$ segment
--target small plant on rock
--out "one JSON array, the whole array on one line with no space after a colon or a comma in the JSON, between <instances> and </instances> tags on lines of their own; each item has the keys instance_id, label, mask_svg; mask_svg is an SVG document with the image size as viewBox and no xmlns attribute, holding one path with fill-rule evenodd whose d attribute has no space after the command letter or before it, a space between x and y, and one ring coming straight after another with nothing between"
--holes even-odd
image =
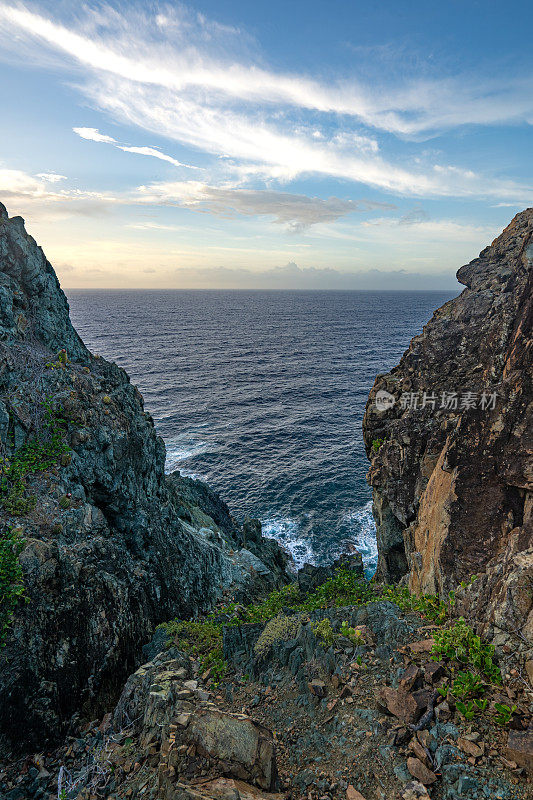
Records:
<instances>
[{"instance_id":1,"label":"small plant on rock","mask_svg":"<svg viewBox=\"0 0 533 800\"><path fill-rule=\"evenodd\" d=\"M460 671L453 682L452 688L452 692L455 697L461 700L478 697L478 696L484 694L485 688L484 684L477 675L471 672Z\"/></svg>"},{"instance_id":2,"label":"small plant on rock","mask_svg":"<svg viewBox=\"0 0 533 800\"><path fill-rule=\"evenodd\" d=\"M495 719L496 724L502 727L507 727L510 723L511 719L513 715L517 709L516 705L511 706L501 703L495 703L496 714Z\"/></svg>"},{"instance_id":3,"label":"small plant on rock","mask_svg":"<svg viewBox=\"0 0 533 800\"><path fill-rule=\"evenodd\" d=\"M459 701L456 705L456 707L459 712L464 718L465 720L470 721L475 717L478 710L476 704L472 701L463 702Z\"/></svg>"},{"instance_id":4,"label":"small plant on rock","mask_svg":"<svg viewBox=\"0 0 533 800\"><path fill-rule=\"evenodd\" d=\"M27 513L35 507L36 499L27 493L26 483L28 476L51 469L57 465L63 454L71 451L64 441L65 420L52 409L51 401L47 400L43 403L44 409L44 423L42 431L19 448L11 458L0 460L0 504L10 515L19 516Z\"/></svg>"},{"instance_id":5,"label":"small plant on rock","mask_svg":"<svg viewBox=\"0 0 533 800\"><path fill-rule=\"evenodd\" d=\"M318 622L312 623L311 627L316 637L320 640L322 644L328 647L334 644L336 636L330 621L327 617Z\"/></svg>"}]
</instances>

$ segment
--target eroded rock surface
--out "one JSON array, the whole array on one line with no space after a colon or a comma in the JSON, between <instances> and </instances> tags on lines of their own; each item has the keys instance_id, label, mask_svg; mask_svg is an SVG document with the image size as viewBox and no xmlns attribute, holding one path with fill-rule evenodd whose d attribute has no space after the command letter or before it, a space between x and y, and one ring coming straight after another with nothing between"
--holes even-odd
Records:
<instances>
[{"instance_id":1,"label":"eroded rock surface","mask_svg":"<svg viewBox=\"0 0 533 800\"><path fill-rule=\"evenodd\" d=\"M67 302L51 266L18 217L11 219L0 204L0 448L2 457L9 459L30 439L45 435L45 401L62 422L61 432L71 451L48 469L26 477L25 495L35 504L22 516L0 505L0 525L20 528L26 543L21 559L28 602L19 604L6 646L0 653L0 739L5 748L22 741L29 750L61 736L74 712L93 713L117 697L125 678L139 662L142 647L150 638L156 624L174 616L186 617L209 607L224 594L243 600L286 579L284 555L274 542L262 540L259 524L247 522L247 529L253 529L253 541L245 548L246 531L235 522L223 501L204 484L177 476L164 476L165 447L143 405L143 399L121 368L89 353L70 323Z\"/></svg>"},{"instance_id":2,"label":"eroded rock surface","mask_svg":"<svg viewBox=\"0 0 533 800\"><path fill-rule=\"evenodd\" d=\"M499 642L533 640L533 240L533 208L518 214L500 236L475 259L456 273L459 281L467 287L460 296L438 309L421 334L415 337L400 362L390 373L378 376L369 397L364 420L364 438L371 465L368 478L372 486L379 550L378 577L389 581L407 580L412 590L446 596L448 591L478 575L477 579L459 594L459 608ZM375 403L377 394L384 391L394 396L395 404L379 410Z\"/></svg>"}]
</instances>

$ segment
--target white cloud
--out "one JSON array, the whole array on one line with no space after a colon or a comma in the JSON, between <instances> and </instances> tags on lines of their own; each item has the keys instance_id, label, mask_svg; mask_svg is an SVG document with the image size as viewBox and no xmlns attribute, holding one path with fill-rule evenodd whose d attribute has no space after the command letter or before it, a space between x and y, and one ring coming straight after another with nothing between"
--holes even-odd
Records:
<instances>
[{"instance_id":1,"label":"white cloud","mask_svg":"<svg viewBox=\"0 0 533 800\"><path fill-rule=\"evenodd\" d=\"M164 153L152 147L140 146L130 146L116 145L117 148L123 151L153 157L170 163L177 167L184 167L197 170L198 167L183 163Z\"/></svg>"},{"instance_id":2,"label":"white cloud","mask_svg":"<svg viewBox=\"0 0 533 800\"><path fill-rule=\"evenodd\" d=\"M67 179L66 176L55 173L39 173L36 177L40 178L45 181L51 183L56 183Z\"/></svg>"},{"instance_id":3,"label":"white cloud","mask_svg":"<svg viewBox=\"0 0 533 800\"><path fill-rule=\"evenodd\" d=\"M86 213L92 216L98 211L102 213L111 206L175 206L224 218L230 218L240 215L248 217L271 217L274 223L285 225L289 231L302 231L315 224L332 222L350 213L378 209L385 210L395 208L390 204L363 200L358 202L332 197L325 199L275 190L258 190L213 186L195 181L157 182L147 185L140 186L133 190L115 193L91 192L76 189L48 190L45 182L18 170L0 169L0 195L16 207L33 207L38 202L48 215L55 208L62 207L62 213ZM179 230L175 227L153 222L131 223L129 227L139 229Z\"/></svg>"},{"instance_id":4,"label":"white cloud","mask_svg":"<svg viewBox=\"0 0 533 800\"><path fill-rule=\"evenodd\" d=\"M105 213L110 206L117 203L117 199L105 193L68 189L55 190L47 188L47 180L41 176L36 177L19 170L6 169L0 168L0 195L2 199L8 206L8 211L12 214L24 214L30 210L34 219L53 218L59 219L67 216L78 215L92 216Z\"/></svg>"},{"instance_id":5,"label":"white cloud","mask_svg":"<svg viewBox=\"0 0 533 800\"><path fill-rule=\"evenodd\" d=\"M85 127L73 127L73 131L82 138L88 140L101 143L113 143L116 141L113 137L100 133L97 128Z\"/></svg>"},{"instance_id":6,"label":"white cloud","mask_svg":"<svg viewBox=\"0 0 533 800\"><path fill-rule=\"evenodd\" d=\"M401 135L421 135L469 124L511 123L533 119L533 94L530 79L478 81L459 77L368 87L356 76L344 82L324 82L304 75L279 73L257 65L250 53L239 50L241 34L180 8L152 16L132 7L122 13L101 6L95 20L90 16L68 27L24 8L0 5L0 35L6 48L10 48L16 33L17 49L34 59L56 57L63 67L85 77L79 87L94 104L117 119L216 156L234 160L226 169L271 180L284 180L315 173L358 182L390 192L416 196L489 197L520 202L529 191L513 181L487 177L453 165L411 161L395 163L381 155L377 141L363 130L364 126ZM77 128L94 141L115 142L93 128ZM321 115L328 119L329 133L317 129L316 118ZM307 112L311 119L309 125L293 125L293 117L303 118Z\"/></svg>"},{"instance_id":7,"label":"white cloud","mask_svg":"<svg viewBox=\"0 0 533 800\"><path fill-rule=\"evenodd\" d=\"M119 144L115 138L101 133L98 129L89 127L74 127L72 130L82 138L88 140L100 143L106 143L113 144L116 148L126 152L153 157L170 163L178 167L185 167L191 169L200 169L197 167L183 163L153 147L143 146L131 146Z\"/></svg>"}]
</instances>

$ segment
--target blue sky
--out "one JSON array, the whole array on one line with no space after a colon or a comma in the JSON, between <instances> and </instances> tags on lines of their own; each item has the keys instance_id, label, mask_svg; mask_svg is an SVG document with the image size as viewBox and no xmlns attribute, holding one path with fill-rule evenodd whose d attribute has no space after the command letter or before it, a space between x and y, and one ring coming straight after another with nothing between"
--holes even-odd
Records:
<instances>
[{"instance_id":1,"label":"blue sky","mask_svg":"<svg viewBox=\"0 0 533 800\"><path fill-rule=\"evenodd\" d=\"M21 214L68 287L453 288L455 270L491 241L519 210L531 204L532 168L533 79L530 35L533 12L527 2L338 2L280 2L104 3L46 2L23 4L0 1L0 197L12 215Z\"/></svg>"}]
</instances>

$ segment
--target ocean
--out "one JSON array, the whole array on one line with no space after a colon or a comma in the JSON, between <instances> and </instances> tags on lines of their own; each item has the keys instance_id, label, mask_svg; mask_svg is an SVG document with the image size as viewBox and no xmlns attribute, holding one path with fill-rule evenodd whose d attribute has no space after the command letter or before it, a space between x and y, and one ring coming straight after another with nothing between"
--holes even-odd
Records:
<instances>
[{"instance_id":1,"label":"ocean","mask_svg":"<svg viewBox=\"0 0 533 800\"><path fill-rule=\"evenodd\" d=\"M362 440L361 423L367 396L377 373L390 370L435 309L455 294L447 292L270 291L70 290L68 295L73 323L90 349L125 368L142 393L167 448L167 470L202 479L221 494L238 520L247 515L261 518L265 535L275 538L291 552L296 564L329 562L351 545L362 551L368 576L374 571L377 557L370 491L365 479L368 466Z\"/></svg>"}]
</instances>

